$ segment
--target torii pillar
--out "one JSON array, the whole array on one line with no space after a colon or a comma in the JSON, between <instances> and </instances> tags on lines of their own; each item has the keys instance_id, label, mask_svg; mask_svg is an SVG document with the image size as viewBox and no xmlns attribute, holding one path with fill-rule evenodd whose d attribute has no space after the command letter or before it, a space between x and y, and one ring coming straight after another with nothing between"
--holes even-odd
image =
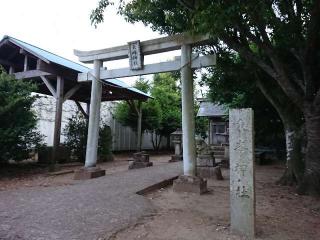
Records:
<instances>
[{"instance_id":1,"label":"torii pillar","mask_svg":"<svg viewBox=\"0 0 320 240\"><path fill-rule=\"evenodd\" d=\"M96 166L97 162L97 157L99 133L100 114L101 100L102 88L102 84L100 78L100 70L102 66L103 62L100 60L94 60L94 77L92 81L91 93L90 106L89 121L87 142L86 153L85 166L79 170L75 172L74 179L77 180L87 179L99 177L105 175L105 171Z\"/></svg>"},{"instance_id":2,"label":"torii pillar","mask_svg":"<svg viewBox=\"0 0 320 240\"><path fill-rule=\"evenodd\" d=\"M183 175L174 181L173 189L177 192L193 192L201 194L207 191L207 182L201 178L196 176L196 156L195 133L194 101L193 84L193 74L191 66L192 62L191 55L192 57L192 49L191 45L181 45L181 71L182 93L182 121L183 143Z\"/></svg>"}]
</instances>

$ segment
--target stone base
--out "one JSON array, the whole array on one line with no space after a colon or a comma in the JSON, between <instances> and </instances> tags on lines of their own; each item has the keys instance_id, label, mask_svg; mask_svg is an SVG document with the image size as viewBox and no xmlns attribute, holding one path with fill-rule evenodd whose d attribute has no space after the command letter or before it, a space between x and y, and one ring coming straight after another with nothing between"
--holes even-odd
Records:
<instances>
[{"instance_id":1,"label":"stone base","mask_svg":"<svg viewBox=\"0 0 320 240\"><path fill-rule=\"evenodd\" d=\"M132 169L137 169L142 168L149 167L153 166L153 163L151 162L134 161L133 161L132 160L129 164L128 170L129 168L129 170Z\"/></svg>"},{"instance_id":2,"label":"stone base","mask_svg":"<svg viewBox=\"0 0 320 240\"><path fill-rule=\"evenodd\" d=\"M202 155L198 155L196 160L197 164L197 166L201 166L204 167L208 166L209 167L215 167L216 163L215 165L215 159L212 155L208 154L204 154Z\"/></svg>"},{"instance_id":3,"label":"stone base","mask_svg":"<svg viewBox=\"0 0 320 240\"><path fill-rule=\"evenodd\" d=\"M173 182L173 191L178 192L189 192L193 193L202 194L208 191L207 188L207 181L201 178L194 176L190 176L180 175L178 179Z\"/></svg>"},{"instance_id":4,"label":"stone base","mask_svg":"<svg viewBox=\"0 0 320 240\"><path fill-rule=\"evenodd\" d=\"M148 155L145 151L141 151L141 152L134 153L133 156L134 161L145 162L149 162L149 153Z\"/></svg>"},{"instance_id":5,"label":"stone base","mask_svg":"<svg viewBox=\"0 0 320 240\"><path fill-rule=\"evenodd\" d=\"M105 175L105 170L102 169L98 167L94 167L86 168L84 167L80 169L76 171L75 170L74 180L83 180L95 178L100 177Z\"/></svg>"},{"instance_id":6,"label":"stone base","mask_svg":"<svg viewBox=\"0 0 320 240\"><path fill-rule=\"evenodd\" d=\"M169 161L169 162L173 162L182 161L183 160L183 156L181 155L172 155L170 160Z\"/></svg>"},{"instance_id":7,"label":"stone base","mask_svg":"<svg viewBox=\"0 0 320 240\"><path fill-rule=\"evenodd\" d=\"M218 180L222 180L224 179L221 172L221 168L219 166L217 167L203 167L197 166L197 176L201 178L212 178Z\"/></svg>"}]
</instances>

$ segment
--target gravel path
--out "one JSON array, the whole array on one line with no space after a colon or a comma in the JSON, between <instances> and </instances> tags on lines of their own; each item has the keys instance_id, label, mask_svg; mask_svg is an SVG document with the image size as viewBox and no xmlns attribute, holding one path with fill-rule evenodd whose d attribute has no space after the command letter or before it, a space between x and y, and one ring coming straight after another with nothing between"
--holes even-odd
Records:
<instances>
[{"instance_id":1,"label":"gravel path","mask_svg":"<svg viewBox=\"0 0 320 240\"><path fill-rule=\"evenodd\" d=\"M179 175L182 169L181 163L170 163L143 169L132 170L114 174L92 180L80 181L74 185L61 186L57 187L41 187L0 192L0 239L3 240L73 240L95 240L103 237L107 239L114 232L125 227L140 218L153 213L154 209L152 204L149 200L142 196L135 194L136 192L161 181Z\"/></svg>"}]
</instances>

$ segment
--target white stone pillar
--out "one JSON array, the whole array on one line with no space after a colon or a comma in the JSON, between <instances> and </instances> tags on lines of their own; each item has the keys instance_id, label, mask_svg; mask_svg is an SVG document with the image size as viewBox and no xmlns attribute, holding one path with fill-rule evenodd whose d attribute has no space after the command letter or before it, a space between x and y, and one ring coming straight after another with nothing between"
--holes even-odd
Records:
<instances>
[{"instance_id":1,"label":"white stone pillar","mask_svg":"<svg viewBox=\"0 0 320 240\"><path fill-rule=\"evenodd\" d=\"M195 130L194 107L193 82L193 76L191 66L191 61L192 47L189 45L182 45L181 50L181 70L182 92L182 115L183 149L183 161L184 175L189 176L195 176L196 172L196 158L195 135Z\"/></svg>"},{"instance_id":2,"label":"white stone pillar","mask_svg":"<svg viewBox=\"0 0 320 240\"><path fill-rule=\"evenodd\" d=\"M232 109L229 113L230 159L230 200L231 222L231 230L233 233L245 236L250 239L253 239L255 234L255 184L254 161L254 138L253 117L253 113L252 109Z\"/></svg>"},{"instance_id":3,"label":"white stone pillar","mask_svg":"<svg viewBox=\"0 0 320 240\"><path fill-rule=\"evenodd\" d=\"M87 142L85 168L94 167L96 166L97 158L98 143L99 133L100 109L101 102L102 84L100 81L100 69L102 66L102 61L98 60L94 60L94 77L92 81L91 96L90 105L89 122Z\"/></svg>"}]
</instances>

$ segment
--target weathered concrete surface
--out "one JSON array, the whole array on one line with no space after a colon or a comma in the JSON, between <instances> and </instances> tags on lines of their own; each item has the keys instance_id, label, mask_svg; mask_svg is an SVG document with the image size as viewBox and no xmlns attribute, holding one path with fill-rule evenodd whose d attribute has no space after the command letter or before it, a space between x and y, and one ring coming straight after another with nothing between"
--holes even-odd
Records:
<instances>
[{"instance_id":1,"label":"weathered concrete surface","mask_svg":"<svg viewBox=\"0 0 320 240\"><path fill-rule=\"evenodd\" d=\"M229 115L230 157L230 191L231 229L233 233L246 236L250 239L253 239L255 234L255 208L254 159L254 142L253 113L252 109L231 109Z\"/></svg>"},{"instance_id":2,"label":"weathered concrete surface","mask_svg":"<svg viewBox=\"0 0 320 240\"><path fill-rule=\"evenodd\" d=\"M99 132L100 112L101 104L102 84L100 81L100 69L103 65L103 62L98 60L94 60L94 74L95 78L92 82L91 94L90 103L89 124L88 128L87 145L86 152L85 167L95 167L97 162L97 156L98 144Z\"/></svg>"},{"instance_id":3,"label":"weathered concrete surface","mask_svg":"<svg viewBox=\"0 0 320 240\"><path fill-rule=\"evenodd\" d=\"M192 101L194 93L193 92L193 76L191 66L191 61L192 49L191 45L181 45L181 72L182 92L181 90L182 98L182 130L183 134L182 137L183 151L183 155L184 175L189 176L195 176L196 172L196 155L195 132L194 104L194 101Z\"/></svg>"},{"instance_id":4,"label":"weathered concrete surface","mask_svg":"<svg viewBox=\"0 0 320 240\"><path fill-rule=\"evenodd\" d=\"M201 178L196 176L192 176L180 175L179 178L173 181L173 191L178 192L185 192L201 194L205 193L208 191L207 186L207 180Z\"/></svg>"},{"instance_id":5,"label":"weathered concrete surface","mask_svg":"<svg viewBox=\"0 0 320 240\"><path fill-rule=\"evenodd\" d=\"M105 170L102 169L98 167L94 167L88 168L83 167L76 171L75 172L74 176L74 180L82 180L95 178L103 176L105 176Z\"/></svg>"},{"instance_id":6,"label":"weathered concrete surface","mask_svg":"<svg viewBox=\"0 0 320 240\"><path fill-rule=\"evenodd\" d=\"M24 189L0 192L0 239L3 240L61 240L95 240L102 236L107 237L116 231L126 226L141 217L147 215L152 214L154 210L150 201L144 197L136 194L135 193L149 186L182 173L182 167L181 163L173 163L156 166L151 168L140 169L109 175L94 179L77 182L75 185L70 185L59 187L28 188Z\"/></svg>"}]
</instances>

